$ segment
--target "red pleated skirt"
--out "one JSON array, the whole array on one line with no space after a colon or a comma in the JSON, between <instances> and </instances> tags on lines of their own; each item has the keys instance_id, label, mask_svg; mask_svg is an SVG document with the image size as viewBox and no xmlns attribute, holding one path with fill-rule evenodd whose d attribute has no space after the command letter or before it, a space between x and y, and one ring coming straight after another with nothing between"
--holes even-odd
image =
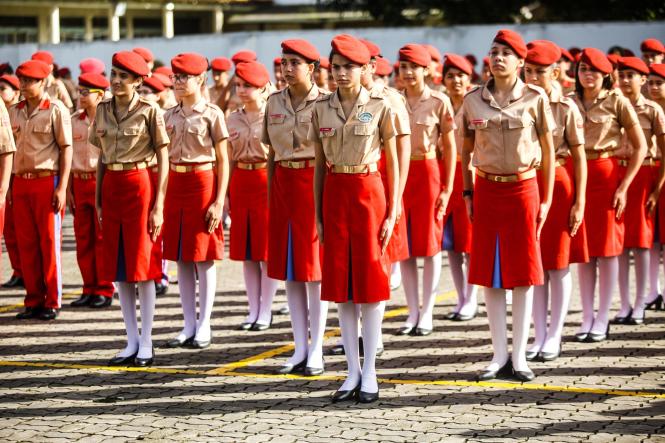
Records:
<instances>
[{"instance_id":1,"label":"red pleated skirt","mask_svg":"<svg viewBox=\"0 0 665 443\"><path fill-rule=\"evenodd\" d=\"M215 170L206 170L181 173L170 171L168 186L165 202L163 240L164 259L175 261L197 262L223 259L224 253L224 246L223 229L221 223L213 233L208 233L208 222L205 218L209 207L217 197L217 182Z\"/></svg>"},{"instance_id":2,"label":"red pleated skirt","mask_svg":"<svg viewBox=\"0 0 665 443\"><path fill-rule=\"evenodd\" d=\"M101 280L135 282L153 280L161 277L161 257L156 258L152 251L154 246L148 230L148 219L154 200L154 195L149 173L145 168L140 170L118 171L107 170L104 175L102 186L102 221L103 241L105 252Z\"/></svg>"},{"instance_id":3,"label":"red pleated skirt","mask_svg":"<svg viewBox=\"0 0 665 443\"><path fill-rule=\"evenodd\" d=\"M321 280L321 265L322 253L316 229L313 189L314 168L294 169L282 167L277 163L272 181L269 202L268 272L269 277L280 280L284 280L305 282Z\"/></svg>"},{"instance_id":4,"label":"red pleated skirt","mask_svg":"<svg viewBox=\"0 0 665 443\"><path fill-rule=\"evenodd\" d=\"M243 260L264 261L268 260L268 210L267 187L267 169L247 170L235 168L230 181L230 209L233 222L230 229L230 259L235 260Z\"/></svg>"},{"instance_id":5,"label":"red pleated skirt","mask_svg":"<svg viewBox=\"0 0 665 443\"><path fill-rule=\"evenodd\" d=\"M589 257L612 257L620 255L623 251L624 231L624 225L623 220L616 220L616 212L612 205L614 195L619 184L619 168L615 158L587 160L588 177L587 181L585 214L583 224L586 230Z\"/></svg>"},{"instance_id":6,"label":"red pleated skirt","mask_svg":"<svg viewBox=\"0 0 665 443\"><path fill-rule=\"evenodd\" d=\"M397 222L394 227L393 232L386 251L388 258L391 263L394 263L405 260L409 258L409 254L406 224L403 215ZM385 161L385 154L383 150L381 154L381 159L379 163L379 171L381 176L386 198L386 201L389 197L389 193L387 171ZM404 206L403 201L398 202L402 207L402 215L404 212Z\"/></svg>"},{"instance_id":7,"label":"red pleated skirt","mask_svg":"<svg viewBox=\"0 0 665 443\"><path fill-rule=\"evenodd\" d=\"M665 242L665 192L661 192L659 196L658 207L656 211L657 217L657 226L655 230L655 241L661 244Z\"/></svg>"},{"instance_id":8,"label":"red pleated skirt","mask_svg":"<svg viewBox=\"0 0 665 443\"><path fill-rule=\"evenodd\" d=\"M540 249L536 236L536 221L539 208L539 191L536 178L510 183L497 183L477 176L474 189L474 219L472 233L472 245L470 257L469 283L489 287L511 289L517 287L538 285L543 284L544 279Z\"/></svg>"},{"instance_id":9,"label":"red pleated skirt","mask_svg":"<svg viewBox=\"0 0 665 443\"><path fill-rule=\"evenodd\" d=\"M627 196L626 207L624 215L624 222L625 230L623 248L651 248L654 240L655 224L655 212L650 215L647 210L646 205L649 195L653 190L657 181L659 166L653 166L645 165L640 167L627 192ZM621 179L625 176L626 167L619 166L619 175Z\"/></svg>"},{"instance_id":10,"label":"red pleated skirt","mask_svg":"<svg viewBox=\"0 0 665 443\"><path fill-rule=\"evenodd\" d=\"M433 256L441 251L442 240L443 222L436 219L436 201L441 191L439 163L435 158L425 160L411 160L404 195L404 208L402 220L406 225L410 257L426 257Z\"/></svg>"},{"instance_id":11,"label":"red pleated skirt","mask_svg":"<svg viewBox=\"0 0 665 443\"><path fill-rule=\"evenodd\" d=\"M389 278L390 272L390 263L388 255L381 254L380 231L386 215L386 204L385 193L379 173L365 174L340 174L328 173L325 180L323 200L324 246L321 300L343 303L350 301L357 303L373 303L388 300L390 296Z\"/></svg>"},{"instance_id":12,"label":"red pleated skirt","mask_svg":"<svg viewBox=\"0 0 665 443\"><path fill-rule=\"evenodd\" d=\"M462 195L463 187L463 178L461 162L456 163L452 194L449 200L443 227L442 249L447 250L452 250L459 253L470 253L471 249L472 229L472 225L466 207L465 199Z\"/></svg>"}]
</instances>

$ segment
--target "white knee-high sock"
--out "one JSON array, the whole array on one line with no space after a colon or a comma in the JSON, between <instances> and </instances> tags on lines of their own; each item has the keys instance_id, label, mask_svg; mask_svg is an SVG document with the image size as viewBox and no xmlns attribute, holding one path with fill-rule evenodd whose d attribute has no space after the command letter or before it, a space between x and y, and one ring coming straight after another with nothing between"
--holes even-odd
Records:
<instances>
[{"instance_id":1,"label":"white knee-high sock","mask_svg":"<svg viewBox=\"0 0 665 443\"><path fill-rule=\"evenodd\" d=\"M582 309L582 321L578 333L587 333L591 330L594 320L594 303L596 280L596 270L597 258L590 258L589 263L580 263L578 266L578 271L580 294Z\"/></svg>"},{"instance_id":2,"label":"white knee-high sock","mask_svg":"<svg viewBox=\"0 0 665 443\"><path fill-rule=\"evenodd\" d=\"M289 358L288 363L295 365L300 363L307 358L308 350L308 319L307 292L305 282L286 281L286 292L292 329L294 340L294 354Z\"/></svg>"},{"instance_id":3,"label":"white knee-high sock","mask_svg":"<svg viewBox=\"0 0 665 443\"><path fill-rule=\"evenodd\" d=\"M433 256L424 258L423 283L423 302L419 316L418 327L426 329L433 329L433 311L436 300L441 271L442 260L441 253L438 253Z\"/></svg>"},{"instance_id":4,"label":"white knee-high sock","mask_svg":"<svg viewBox=\"0 0 665 443\"><path fill-rule=\"evenodd\" d=\"M545 271L544 284L534 287L534 291L532 312L534 325L534 339L529 349L530 352L540 352L547 338L547 325L550 285L549 271Z\"/></svg>"},{"instance_id":5,"label":"white knee-high sock","mask_svg":"<svg viewBox=\"0 0 665 443\"><path fill-rule=\"evenodd\" d=\"M359 355L358 328L358 319L356 315L355 305L351 302L337 304L339 321L348 369L348 375L340 390L350 390L355 389L361 380L362 374Z\"/></svg>"},{"instance_id":6,"label":"white knee-high sock","mask_svg":"<svg viewBox=\"0 0 665 443\"><path fill-rule=\"evenodd\" d=\"M195 267L193 262L188 262L178 261L177 265L178 285L181 304L183 312L184 324L183 328L176 339L183 341L195 335L196 329L196 288L195 290L196 274Z\"/></svg>"},{"instance_id":7,"label":"white knee-high sock","mask_svg":"<svg viewBox=\"0 0 665 443\"><path fill-rule=\"evenodd\" d=\"M550 289L550 320L547 335L547 339L542 347L541 351L553 353L558 351L561 341L562 331L567 313L572 291L572 276L568 267L564 269L549 271ZM536 302L534 297L534 311Z\"/></svg>"},{"instance_id":8,"label":"white knee-high sock","mask_svg":"<svg viewBox=\"0 0 665 443\"><path fill-rule=\"evenodd\" d=\"M518 287L513 289L512 318L512 360L514 369L518 371L528 371L529 369L525 354L529 334L533 296L533 286L527 287Z\"/></svg>"},{"instance_id":9,"label":"white knee-high sock","mask_svg":"<svg viewBox=\"0 0 665 443\"><path fill-rule=\"evenodd\" d=\"M661 292L660 279L660 267L661 247L661 243L655 243L653 247L650 249L649 258L649 275L650 289L645 301L647 303L656 299Z\"/></svg>"},{"instance_id":10,"label":"white knee-high sock","mask_svg":"<svg viewBox=\"0 0 665 443\"><path fill-rule=\"evenodd\" d=\"M493 350L493 358L487 369L491 371L497 370L507 362L509 357L507 342L507 322L506 317L507 313L506 306L506 291L502 289L490 288L485 288L484 291L486 305Z\"/></svg>"},{"instance_id":11,"label":"white knee-high sock","mask_svg":"<svg viewBox=\"0 0 665 443\"><path fill-rule=\"evenodd\" d=\"M362 369L362 385L361 390L370 393L378 392L378 385L375 366L376 356L376 352L379 338L381 335L381 329L385 307L385 302L373 303L361 304L362 318L362 325L364 345L364 357Z\"/></svg>"},{"instance_id":12,"label":"white knee-high sock","mask_svg":"<svg viewBox=\"0 0 665 443\"><path fill-rule=\"evenodd\" d=\"M468 284L468 274L470 259L470 254L466 253L462 253L465 262L464 267L465 296L464 303L459 313L463 315L472 315L477 312L478 305L477 298L477 286L472 284Z\"/></svg>"},{"instance_id":13,"label":"white knee-high sock","mask_svg":"<svg viewBox=\"0 0 665 443\"><path fill-rule=\"evenodd\" d=\"M631 249L625 249L621 255L619 255L617 259L618 263L618 282L621 305L619 312L617 313L617 317L625 317L630 313L631 307L631 302L629 288L630 253Z\"/></svg>"},{"instance_id":14,"label":"white knee-high sock","mask_svg":"<svg viewBox=\"0 0 665 443\"><path fill-rule=\"evenodd\" d=\"M126 348L116 355L119 357L128 357L136 353L139 347L139 334L136 310L136 301L135 284L127 282L117 282L117 286L120 304L126 331L127 339Z\"/></svg>"},{"instance_id":15,"label":"white knee-high sock","mask_svg":"<svg viewBox=\"0 0 665 443\"><path fill-rule=\"evenodd\" d=\"M453 310L454 313L459 313L464 304L467 284L467 279L465 278L464 265L464 259L463 254L450 250L448 253L448 258L449 266L452 278L457 294L457 303Z\"/></svg>"},{"instance_id":16,"label":"white knee-high sock","mask_svg":"<svg viewBox=\"0 0 665 443\"><path fill-rule=\"evenodd\" d=\"M278 287L278 281L267 276L267 262L260 262L261 274L260 297L260 305L257 323L266 325L271 323L272 314L271 314L273 299Z\"/></svg>"},{"instance_id":17,"label":"white knee-high sock","mask_svg":"<svg viewBox=\"0 0 665 443\"><path fill-rule=\"evenodd\" d=\"M648 249L639 248L634 250L635 264L636 296L633 313L633 318L642 318L644 315L644 309L646 301L646 287L649 271L649 258L650 250Z\"/></svg>"},{"instance_id":18,"label":"white knee-high sock","mask_svg":"<svg viewBox=\"0 0 665 443\"><path fill-rule=\"evenodd\" d=\"M417 325L419 320L419 307L418 284L417 258L410 258L399 263L402 275L402 281L409 313L406 321L404 325L406 327L412 327Z\"/></svg>"},{"instance_id":19,"label":"white knee-high sock","mask_svg":"<svg viewBox=\"0 0 665 443\"><path fill-rule=\"evenodd\" d=\"M211 317L213 309L217 283L217 271L214 260L202 262L196 262L196 268L199 278L199 314L197 323L195 340L203 342L211 340Z\"/></svg>"},{"instance_id":20,"label":"white knee-high sock","mask_svg":"<svg viewBox=\"0 0 665 443\"><path fill-rule=\"evenodd\" d=\"M243 323L252 323L256 322L259 314L260 302L261 278L261 270L260 263L255 261L243 261L243 273L249 308L249 312Z\"/></svg>"},{"instance_id":21,"label":"white knee-high sock","mask_svg":"<svg viewBox=\"0 0 665 443\"><path fill-rule=\"evenodd\" d=\"M306 284L309 315L309 324L310 340L307 357L308 361L307 366L314 368L323 368L323 337L324 337L328 308L328 301L321 301L321 282L307 282Z\"/></svg>"},{"instance_id":22,"label":"white knee-high sock","mask_svg":"<svg viewBox=\"0 0 665 443\"><path fill-rule=\"evenodd\" d=\"M391 265L391 269L390 282L392 287L393 283L395 286L399 286L401 284L402 280L400 265L400 262L396 262Z\"/></svg>"},{"instance_id":23,"label":"white knee-high sock","mask_svg":"<svg viewBox=\"0 0 665 443\"><path fill-rule=\"evenodd\" d=\"M609 322L609 315L612 301L612 297L617 284L618 265L618 261L617 257L606 257L598 259L599 265L599 304L598 311L593 323L592 332L597 333L605 333Z\"/></svg>"},{"instance_id":24,"label":"white knee-high sock","mask_svg":"<svg viewBox=\"0 0 665 443\"><path fill-rule=\"evenodd\" d=\"M156 290L153 280L137 282L138 289L141 319L141 330L139 348L137 358L148 358L152 356L152 331L155 312L156 298Z\"/></svg>"}]
</instances>

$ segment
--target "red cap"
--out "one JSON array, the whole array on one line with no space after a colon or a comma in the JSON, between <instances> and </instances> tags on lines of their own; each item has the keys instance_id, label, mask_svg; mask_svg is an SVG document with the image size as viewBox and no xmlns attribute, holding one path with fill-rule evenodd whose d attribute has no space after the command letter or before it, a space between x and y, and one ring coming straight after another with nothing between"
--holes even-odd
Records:
<instances>
[{"instance_id":1,"label":"red cap","mask_svg":"<svg viewBox=\"0 0 665 443\"><path fill-rule=\"evenodd\" d=\"M561 52L561 56L570 62L574 62L575 60L572 54L566 49L562 47L559 47L559 48Z\"/></svg>"},{"instance_id":2,"label":"red cap","mask_svg":"<svg viewBox=\"0 0 665 443\"><path fill-rule=\"evenodd\" d=\"M489 58L490 57L485 56L487 57L483 57L483 65L485 66L489 66L490 63Z\"/></svg>"},{"instance_id":3,"label":"red cap","mask_svg":"<svg viewBox=\"0 0 665 443\"><path fill-rule=\"evenodd\" d=\"M390 62L386 59L382 57L378 57L376 60L376 67L375 71L376 75L381 76L388 76L392 74L393 68Z\"/></svg>"},{"instance_id":4,"label":"red cap","mask_svg":"<svg viewBox=\"0 0 665 443\"><path fill-rule=\"evenodd\" d=\"M173 71L169 67L165 66L161 66L155 69L154 69L153 73L159 73L168 76L173 75Z\"/></svg>"},{"instance_id":5,"label":"red cap","mask_svg":"<svg viewBox=\"0 0 665 443\"><path fill-rule=\"evenodd\" d=\"M170 77L164 74L156 72L155 71L152 75L152 77L153 77L163 84L165 88L168 88L173 87L173 82L170 78Z\"/></svg>"},{"instance_id":6,"label":"red cap","mask_svg":"<svg viewBox=\"0 0 665 443\"><path fill-rule=\"evenodd\" d=\"M665 64L651 64L650 67L650 74L662 77L664 80L665 78ZM1 77L0 77L1 80L3 78Z\"/></svg>"},{"instance_id":7,"label":"red cap","mask_svg":"<svg viewBox=\"0 0 665 443\"><path fill-rule=\"evenodd\" d=\"M282 58L280 57L275 57L273 60L273 65L276 66L280 66Z\"/></svg>"},{"instance_id":8,"label":"red cap","mask_svg":"<svg viewBox=\"0 0 665 443\"><path fill-rule=\"evenodd\" d=\"M17 69L16 72L17 77L26 77L33 78L39 80L45 79L51 73L51 69L49 65L42 61L38 60L28 60L20 65Z\"/></svg>"},{"instance_id":9,"label":"red cap","mask_svg":"<svg viewBox=\"0 0 665 443\"><path fill-rule=\"evenodd\" d=\"M561 50L557 45L550 41L546 40L535 40L527 44L528 52L527 50L526 62L531 64L543 66L548 66L558 62L561 58Z\"/></svg>"},{"instance_id":10,"label":"red cap","mask_svg":"<svg viewBox=\"0 0 665 443\"><path fill-rule=\"evenodd\" d=\"M286 40L281 43L282 53L291 53L296 54L302 57L309 62L314 62L319 60L320 56L319 52L316 47L309 42L305 40L301 39L289 39L291 40Z\"/></svg>"},{"instance_id":11,"label":"red cap","mask_svg":"<svg viewBox=\"0 0 665 443\"><path fill-rule=\"evenodd\" d=\"M441 62L443 58L442 55L438 49L432 45L428 44L426 44L422 45L426 48L429 53L431 57L432 61L439 63Z\"/></svg>"},{"instance_id":12,"label":"red cap","mask_svg":"<svg viewBox=\"0 0 665 443\"><path fill-rule=\"evenodd\" d=\"M643 52L652 52L661 53L661 54L665 53L665 46L658 40L654 38L650 38L645 40L641 43L640 50Z\"/></svg>"},{"instance_id":13,"label":"red cap","mask_svg":"<svg viewBox=\"0 0 665 443\"><path fill-rule=\"evenodd\" d=\"M105 64L100 60L96 58L88 58L81 60L79 66L81 73L93 73L100 74L104 73L105 69Z\"/></svg>"},{"instance_id":14,"label":"red cap","mask_svg":"<svg viewBox=\"0 0 665 443\"><path fill-rule=\"evenodd\" d=\"M100 74L96 73L89 73L82 73L78 78L78 84L83 87L101 89L106 90L110 85L108 79L104 76Z\"/></svg>"},{"instance_id":15,"label":"red cap","mask_svg":"<svg viewBox=\"0 0 665 443\"><path fill-rule=\"evenodd\" d=\"M618 70L634 70L641 74L646 75L650 74L649 68L643 60L637 57L623 57L619 59L618 66Z\"/></svg>"},{"instance_id":16,"label":"red cap","mask_svg":"<svg viewBox=\"0 0 665 443\"><path fill-rule=\"evenodd\" d=\"M576 58L577 54L581 54L582 50L580 48L576 47L571 47L568 49L571 55L575 58Z\"/></svg>"},{"instance_id":17,"label":"red cap","mask_svg":"<svg viewBox=\"0 0 665 443\"><path fill-rule=\"evenodd\" d=\"M264 87L270 80L269 72L263 64L257 61L252 61L248 62L241 62L236 65L235 75L239 77L251 85L258 88Z\"/></svg>"},{"instance_id":18,"label":"red cap","mask_svg":"<svg viewBox=\"0 0 665 443\"><path fill-rule=\"evenodd\" d=\"M235 64L242 62L250 61L254 61L258 58L255 52L250 50L242 50L237 52L231 57L231 61Z\"/></svg>"},{"instance_id":19,"label":"red cap","mask_svg":"<svg viewBox=\"0 0 665 443\"><path fill-rule=\"evenodd\" d=\"M445 53L445 60L443 66L443 71L449 68L455 68L471 76L473 72L473 66L466 58L456 54L450 53Z\"/></svg>"},{"instance_id":20,"label":"red cap","mask_svg":"<svg viewBox=\"0 0 665 443\"><path fill-rule=\"evenodd\" d=\"M31 57L32 60L38 60L43 62L51 66L54 62L54 58L51 52L47 51L38 51L34 53L33 53Z\"/></svg>"},{"instance_id":21,"label":"red cap","mask_svg":"<svg viewBox=\"0 0 665 443\"><path fill-rule=\"evenodd\" d=\"M520 34L514 31L507 29L503 29L498 31L493 41L509 46L516 54L519 57L523 59L526 58L527 52L527 48L525 43L523 39Z\"/></svg>"},{"instance_id":22,"label":"red cap","mask_svg":"<svg viewBox=\"0 0 665 443\"><path fill-rule=\"evenodd\" d=\"M326 70L330 70L330 62L328 58L326 57L321 57L320 62L320 67L326 69Z\"/></svg>"},{"instance_id":23,"label":"red cap","mask_svg":"<svg viewBox=\"0 0 665 443\"><path fill-rule=\"evenodd\" d=\"M472 54L466 54L464 57L470 62L472 66L475 66L477 63L477 58Z\"/></svg>"},{"instance_id":24,"label":"red cap","mask_svg":"<svg viewBox=\"0 0 665 443\"><path fill-rule=\"evenodd\" d=\"M154 61L154 56L152 52L148 49L143 47L137 47L132 49L133 52L139 55L143 58L146 63Z\"/></svg>"},{"instance_id":25,"label":"red cap","mask_svg":"<svg viewBox=\"0 0 665 443\"><path fill-rule=\"evenodd\" d=\"M604 74L610 74L613 70L613 65L605 54L605 53L595 48L586 48L581 52L580 61L585 63L590 66L595 70L600 72Z\"/></svg>"},{"instance_id":26,"label":"red cap","mask_svg":"<svg viewBox=\"0 0 665 443\"><path fill-rule=\"evenodd\" d=\"M142 56L135 52L129 51L121 51L114 54L112 58L112 65L118 68L125 70L138 76L147 76L150 72L148 65Z\"/></svg>"},{"instance_id":27,"label":"red cap","mask_svg":"<svg viewBox=\"0 0 665 443\"><path fill-rule=\"evenodd\" d=\"M359 40L352 36L347 34L339 34L332 39L331 46L334 52L342 56L355 63L362 65L369 63L371 56L369 49Z\"/></svg>"},{"instance_id":28,"label":"red cap","mask_svg":"<svg viewBox=\"0 0 665 443\"><path fill-rule=\"evenodd\" d=\"M6 74L2 74L4 75L0 76L0 81L3 81L9 84L13 89L17 90L21 89L20 88L18 77L14 76L16 75ZM656 66L658 65L653 65Z\"/></svg>"},{"instance_id":29,"label":"red cap","mask_svg":"<svg viewBox=\"0 0 665 443\"><path fill-rule=\"evenodd\" d=\"M612 64L613 68L616 68L619 62L619 60L623 57L617 54L609 54L608 53L607 58L610 62Z\"/></svg>"},{"instance_id":30,"label":"red cap","mask_svg":"<svg viewBox=\"0 0 665 443\"><path fill-rule=\"evenodd\" d=\"M358 39L366 46L370 53L370 57L375 58L379 57L381 55L381 51L379 46L368 40L364 39Z\"/></svg>"},{"instance_id":31,"label":"red cap","mask_svg":"<svg viewBox=\"0 0 665 443\"><path fill-rule=\"evenodd\" d=\"M171 63L172 71L176 74L199 75L207 71L208 67L208 60L202 55L194 53L181 53L172 58Z\"/></svg>"},{"instance_id":32,"label":"red cap","mask_svg":"<svg viewBox=\"0 0 665 443\"><path fill-rule=\"evenodd\" d=\"M64 67L57 70L57 76L60 77L64 77L69 74L71 74L70 68Z\"/></svg>"},{"instance_id":33,"label":"red cap","mask_svg":"<svg viewBox=\"0 0 665 443\"><path fill-rule=\"evenodd\" d=\"M166 89L162 82L153 76L149 77L145 77L143 81L143 84L150 87L153 91L157 92L161 92L165 90Z\"/></svg>"},{"instance_id":34,"label":"red cap","mask_svg":"<svg viewBox=\"0 0 665 443\"><path fill-rule=\"evenodd\" d=\"M392 67L395 72L399 72L399 68L400 66L399 61L398 61L394 63Z\"/></svg>"},{"instance_id":35,"label":"red cap","mask_svg":"<svg viewBox=\"0 0 665 443\"><path fill-rule=\"evenodd\" d=\"M219 57L213 59L210 64L213 70L216 71L230 71L232 68L232 64L230 60L224 57Z\"/></svg>"},{"instance_id":36,"label":"red cap","mask_svg":"<svg viewBox=\"0 0 665 443\"><path fill-rule=\"evenodd\" d=\"M404 46L399 50L399 61L406 61L414 63L420 66L427 67L431 62L432 58L429 52L423 45L415 44L411 43Z\"/></svg>"}]
</instances>

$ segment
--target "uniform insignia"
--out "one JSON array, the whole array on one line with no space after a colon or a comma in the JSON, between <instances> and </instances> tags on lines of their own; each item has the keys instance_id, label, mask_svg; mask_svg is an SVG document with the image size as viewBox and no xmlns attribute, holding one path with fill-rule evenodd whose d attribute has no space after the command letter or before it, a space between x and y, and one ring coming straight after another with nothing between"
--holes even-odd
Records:
<instances>
[{"instance_id":1,"label":"uniform insignia","mask_svg":"<svg viewBox=\"0 0 665 443\"><path fill-rule=\"evenodd\" d=\"M373 115L369 112L364 112L360 114L359 113L358 119L360 122L367 123L371 122Z\"/></svg>"},{"instance_id":2,"label":"uniform insignia","mask_svg":"<svg viewBox=\"0 0 665 443\"><path fill-rule=\"evenodd\" d=\"M322 133L327 133L332 131L334 129L332 128L319 128L319 131Z\"/></svg>"},{"instance_id":3,"label":"uniform insignia","mask_svg":"<svg viewBox=\"0 0 665 443\"><path fill-rule=\"evenodd\" d=\"M472 119L471 122L474 125L482 125L486 124L488 120L486 119Z\"/></svg>"},{"instance_id":4,"label":"uniform insignia","mask_svg":"<svg viewBox=\"0 0 665 443\"><path fill-rule=\"evenodd\" d=\"M283 114L270 114L270 117L273 118L282 118L286 116Z\"/></svg>"}]
</instances>

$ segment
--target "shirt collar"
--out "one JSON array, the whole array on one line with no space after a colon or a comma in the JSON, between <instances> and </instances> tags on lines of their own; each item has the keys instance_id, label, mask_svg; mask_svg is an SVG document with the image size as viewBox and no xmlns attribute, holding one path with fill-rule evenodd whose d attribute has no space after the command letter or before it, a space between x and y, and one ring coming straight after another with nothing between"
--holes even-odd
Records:
<instances>
[{"instance_id":1,"label":"shirt collar","mask_svg":"<svg viewBox=\"0 0 665 443\"><path fill-rule=\"evenodd\" d=\"M526 87L525 83L518 77L511 91L509 98L509 104L519 99L524 95ZM498 105L494 99L490 89L494 84L494 80L492 77L482 88L481 96L484 100L488 102L493 103L498 107Z\"/></svg>"}]
</instances>

